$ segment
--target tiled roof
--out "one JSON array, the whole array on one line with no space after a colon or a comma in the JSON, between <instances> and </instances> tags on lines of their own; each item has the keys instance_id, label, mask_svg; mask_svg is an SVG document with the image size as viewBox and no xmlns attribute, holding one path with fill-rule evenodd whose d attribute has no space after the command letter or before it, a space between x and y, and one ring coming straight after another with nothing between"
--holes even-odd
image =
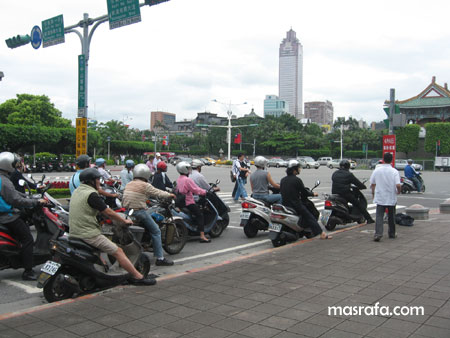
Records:
<instances>
[{"instance_id":1,"label":"tiled roof","mask_svg":"<svg viewBox=\"0 0 450 338\"><path fill-rule=\"evenodd\" d=\"M450 105L450 97L438 97L434 98L419 98L411 100L403 101L405 103L398 102L400 108L417 108L421 107L425 108L438 107L449 107Z\"/></svg>"}]
</instances>

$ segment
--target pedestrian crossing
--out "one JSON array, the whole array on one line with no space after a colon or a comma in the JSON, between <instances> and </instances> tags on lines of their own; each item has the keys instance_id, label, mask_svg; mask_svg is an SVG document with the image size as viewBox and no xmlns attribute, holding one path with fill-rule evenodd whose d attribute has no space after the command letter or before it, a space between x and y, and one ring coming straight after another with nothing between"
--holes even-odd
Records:
<instances>
[{"instance_id":1,"label":"pedestrian crossing","mask_svg":"<svg viewBox=\"0 0 450 338\"><path fill-rule=\"evenodd\" d=\"M219 192L218 195L230 208L231 210L230 214L240 214L241 212L241 203L237 203L233 201L235 200L231 197L231 192ZM325 201L323 199L319 198L312 198L311 200L315 205L318 211L322 211L324 209L324 205ZM375 215L376 211L376 204L372 203L367 205L367 209L370 215ZM398 205L397 204L396 209L397 212L401 211L406 208L406 207L402 205Z\"/></svg>"}]
</instances>

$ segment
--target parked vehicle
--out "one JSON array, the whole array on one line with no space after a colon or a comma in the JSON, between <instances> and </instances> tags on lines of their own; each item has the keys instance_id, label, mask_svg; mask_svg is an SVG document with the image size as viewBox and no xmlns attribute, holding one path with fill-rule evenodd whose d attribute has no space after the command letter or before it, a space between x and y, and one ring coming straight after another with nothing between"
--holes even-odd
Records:
<instances>
[{"instance_id":1,"label":"parked vehicle","mask_svg":"<svg viewBox=\"0 0 450 338\"><path fill-rule=\"evenodd\" d=\"M450 171L450 156L437 156L434 160L434 166L437 170L442 171Z\"/></svg>"},{"instance_id":2,"label":"parked vehicle","mask_svg":"<svg viewBox=\"0 0 450 338\"><path fill-rule=\"evenodd\" d=\"M286 207L280 204L272 205L270 217L271 222L268 227L269 231L269 237L271 240L274 247L282 246L289 242L295 241L302 237L311 238L313 235L310 228L306 226L302 217L292 208ZM308 198L303 202L307 208L315 218L318 218L320 214L312 201ZM320 181L316 181L315 185L310 191L312 192L316 187L320 185Z\"/></svg>"},{"instance_id":3,"label":"parked vehicle","mask_svg":"<svg viewBox=\"0 0 450 338\"><path fill-rule=\"evenodd\" d=\"M302 156L303 157L298 157L297 160L299 161L303 168L309 169L312 168L318 169L320 166L319 162L315 161L312 157Z\"/></svg>"},{"instance_id":4,"label":"parked vehicle","mask_svg":"<svg viewBox=\"0 0 450 338\"><path fill-rule=\"evenodd\" d=\"M417 187L415 185L413 181L407 178L402 176L401 179L401 193L404 194L408 193L408 194L414 191L417 191ZM422 177L419 172L419 176L417 176L417 179L420 181L421 185L421 192L424 193L425 191L425 185Z\"/></svg>"},{"instance_id":5,"label":"parked vehicle","mask_svg":"<svg viewBox=\"0 0 450 338\"><path fill-rule=\"evenodd\" d=\"M323 165L327 166L329 164L327 163L333 160L333 158L331 157L320 157L317 161L321 166Z\"/></svg>"},{"instance_id":6,"label":"parked vehicle","mask_svg":"<svg viewBox=\"0 0 450 338\"><path fill-rule=\"evenodd\" d=\"M256 237L258 231L267 231L270 223L271 204L265 201L261 200L251 197L247 197L241 205L242 211L240 215L240 226L243 227L244 232L247 237L250 238ZM279 193L279 189L271 188L272 193Z\"/></svg>"},{"instance_id":7,"label":"parked vehicle","mask_svg":"<svg viewBox=\"0 0 450 338\"><path fill-rule=\"evenodd\" d=\"M346 199L337 194L327 195L326 193L325 198L324 208L321 213L321 221L327 230L333 231L337 225L343 225L355 222L363 223L365 219L358 209L352 206L350 207ZM351 190L353 194L363 208L367 208L367 201L364 195L356 186L352 185ZM364 180L363 185L368 180Z\"/></svg>"},{"instance_id":8,"label":"parked vehicle","mask_svg":"<svg viewBox=\"0 0 450 338\"><path fill-rule=\"evenodd\" d=\"M288 162L280 158L273 158L269 160L267 164L267 167L278 167L276 168L283 167L287 167L288 163Z\"/></svg>"},{"instance_id":9,"label":"parked vehicle","mask_svg":"<svg viewBox=\"0 0 450 338\"><path fill-rule=\"evenodd\" d=\"M36 230L37 235L35 241L33 253L33 265L39 265L45 262L51 257L50 245L50 240L54 240L65 232L64 226L55 213L52 212L49 206L44 207L40 205L33 208L26 208L21 210L21 217L24 222L30 226L34 225ZM0 224L0 270L11 268L16 269L23 268L21 257L21 245L10 230L5 226ZM44 198L48 200L45 195L46 191L52 186L48 185L40 194L29 195L29 198L38 199ZM19 185L26 186L25 180L19 180Z\"/></svg>"},{"instance_id":10,"label":"parked vehicle","mask_svg":"<svg viewBox=\"0 0 450 338\"><path fill-rule=\"evenodd\" d=\"M343 160L348 160L350 163L350 169L355 169L357 164L356 163L355 161L348 159L343 158L342 160L340 159L334 159L328 163L328 167L331 169L335 168L339 168L340 166L340 162Z\"/></svg>"},{"instance_id":11,"label":"parked vehicle","mask_svg":"<svg viewBox=\"0 0 450 338\"><path fill-rule=\"evenodd\" d=\"M59 301L70 298L75 294L80 295L119 285L130 279L129 273L122 269L114 257L103 253L80 239L72 238L66 235L51 241L52 259L46 262L42 268L38 281L38 287L42 287L45 299L49 302ZM146 278L150 270L150 255L143 251L142 247L134 236L132 231L143 232L140 228L133 226L128 227L116 226L112 240L120 245L127 256L141 274Z\"/></svg>"},{"instance_id":12,"label":"parked vehicle","mask_svg":"<svg viewBox=\"0 0 450 338\"><path fill-rule=\"evenodd\" d=\"M378 158L373 158L372 160L371 158L368 164L370 170L371 168L372 170L376 168L376 165L382 163L382 159Z\"/></svg>"},{"instance_id":13,"label":"parked vehicle","mask_svg":"<svg viewBox=\"0 0 450 338\"><path fill-rule=\"evenodd\" d=\"M395 168L398 170L404 170L407 165L408 165L407 160L401 159L396 159L395 162ZM419 171L423 169L421 165L417 163L413 163L412 166L416 171Z\"/></svg>"}]
</instances>

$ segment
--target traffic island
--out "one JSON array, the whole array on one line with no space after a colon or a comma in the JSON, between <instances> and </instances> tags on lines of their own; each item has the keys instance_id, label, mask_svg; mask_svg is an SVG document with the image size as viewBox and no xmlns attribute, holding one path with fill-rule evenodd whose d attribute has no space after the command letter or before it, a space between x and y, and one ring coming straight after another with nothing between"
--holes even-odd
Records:
<instances>
[{"instance_id":1,"label":"traffic island","mask_svg":"<svg viewBox=\"0 0 450 338\"><path fill-rule=\"evenodd\" d=\"M407 215L412 217L416 220L428 220L429 218L429 213L430 209L423 206L419 204L415 204L405 209Z\"/></svg>"},{"instance_id":2,"label":"traffic island","mask_svg":"<svg viewBox=\"0 0 450 338\"><path fill-rule=\"evenodd\" d=\"M450 199L448 199L446 200L440 204L440 213L442 213L449 214L450 212Z\"/></svg>"}]
</instances>

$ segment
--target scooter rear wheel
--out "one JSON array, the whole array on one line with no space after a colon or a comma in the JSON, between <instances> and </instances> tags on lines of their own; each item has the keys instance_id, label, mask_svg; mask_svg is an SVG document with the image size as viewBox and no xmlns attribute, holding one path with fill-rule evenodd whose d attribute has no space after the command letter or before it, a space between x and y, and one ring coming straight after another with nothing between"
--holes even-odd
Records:
<instances>
[{"instance_id":1,"label":"scooter rear wheel","mask_svg":"<svg viewBox=\"0 0 450 338\"><path fill-rule=\"evenodd\" d=\"M149 254L145 252L142 252L138 260L135 264L135 267L137 271L141 273L144 277L145 278L147 277L150 271L151 265L151 258Z\"/></svg>"},{"instance_id":2,"label":"scooter rear wheel","mask_svg":"<svg viewBox=\"0 0 450 338\"><path fill-rule=\"evenodd\" d=\"M169 254L173 255L174 254L178 254L184 247L187 241L188 236L188 232L186 227L183 222L184 221L179 220L175 220L174 225L173 223L174 229L174 233L170 244L167 243L168 239L169 238L165 238L165 243L163 245L164 250Z\"/></svg>"},{"instance_id":3,"label":"scooter rear wheel","mask_svg":"<svg viewBox=\"0 0 450 338\"><path fill-rule=\"evenodd\" d=\"M43 293L45 298L49 303L62 300L71 298L74 292L70 287L66 285L64 281L64 277L63 273L57 273L56 275L52 276L43 289Z\"/></svg>"},{"instance_id":4,"label":"scooter rear wheel","mask_svg":"<svg viewBox=\"0 0 450 338\"><path fill-rule=\"evenodd\" d=\"M331 216L328 220L327 225L324 227L328 230L331 231L335 229L336 225L344 223L343 222L343 221L337 217L333 216Z\"/></svg>"}]
</instances>

